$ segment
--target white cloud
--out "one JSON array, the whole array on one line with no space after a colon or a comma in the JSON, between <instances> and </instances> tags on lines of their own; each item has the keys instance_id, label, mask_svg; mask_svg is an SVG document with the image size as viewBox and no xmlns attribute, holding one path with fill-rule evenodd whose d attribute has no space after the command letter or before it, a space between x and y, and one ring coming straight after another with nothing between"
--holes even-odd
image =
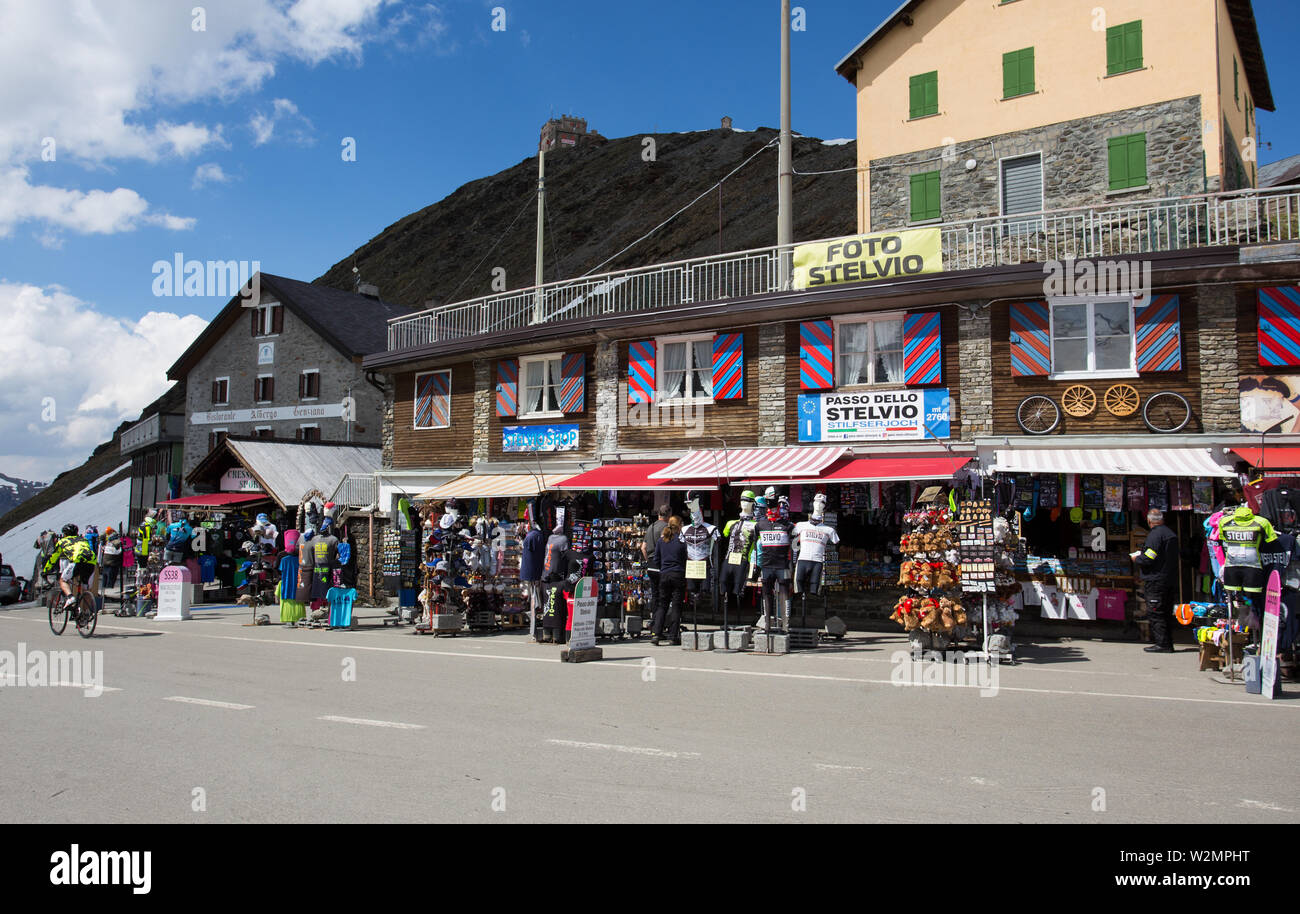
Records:
<instances>
[{"instance_id":1,"label":"white cloud","mask_svg":"<svg viewBox=\"0 0 1300 914\"><path fill-rule=\"evenodd\" d=\"M218 163L205 163L197 166L192 182L192 188L197 190L206 184L217 183L229 183L231 179Z\"/></svg>"},{"instance_id":2,"label":"white cloud","mask_svg":"<svg viewBox=\"0 0 1300 914\"><path fill-rule=\"evenodd\" d=\"M6 315L4 333L0 335L0 449L0 471L15 475L11 467L43 480L83 459L92 447L104 441L122 421L135 418L143 408L167 390L166 370L207 324L200 316L151 311L135 321L108 316L58 286L41 287L0 281L0 314ZM32 353L40 353L39 364L32 361Z\"/></svg>"},{"instance_id":3,"label":"white cloud","mask_svg":"<svg viewBox=\"0 0 1300 914\"><path fill-rule=\"evenodd\" d=\"M120 187L110 191L97 190L84 191L30 183L30 171L23 166L0 169L0 239L11 235L15 226L24 222L38 222L46 228L36 237L47 247L56 248L62 244L56 231L64 230L85 234L113 234L133 230L142 224L156 224L172 230L191 229L196 220L152 211L148 202L133 190Z\"/></svg>"},{"instance_id":4,"label":"white cloud","mask_svg":"<svg viewBox=\"0 0 1300 914\"><path fill-rule=\"evenodd\" d=\"M292 142L303 144L309 144L314 141L313 133L314 128L309 119L302 115L296 105L288 99L278 98L273 101L272 110L268 113L261 111L255 113L250 120L250 128L254 135L253 142L254 146L262 146L269 142L279 127L282 137Z\"/></svg>"}]
</instances>

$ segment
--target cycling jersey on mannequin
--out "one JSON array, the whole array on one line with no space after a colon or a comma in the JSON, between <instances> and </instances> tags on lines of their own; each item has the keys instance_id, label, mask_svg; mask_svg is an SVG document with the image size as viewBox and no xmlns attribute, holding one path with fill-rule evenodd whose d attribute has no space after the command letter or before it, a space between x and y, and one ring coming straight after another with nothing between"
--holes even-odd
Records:
<instances>
[{"instance_id":1,"label":"cycling jersey on mannequin","mask_svg":"<svg viewBox=\"0 0 1300 914\"><path fill-rule=\"evenodd\" d=\"M1223 585L1226 591L1255 595L1263 592L1266 582L1261 560L1261 546L1274 542L1278 537L1269 520L1255 515L1249 507L1242 505L1232 515L1223 519L1219 526L1219 537L1224 549Z\"/></svg>"}]
</instances>

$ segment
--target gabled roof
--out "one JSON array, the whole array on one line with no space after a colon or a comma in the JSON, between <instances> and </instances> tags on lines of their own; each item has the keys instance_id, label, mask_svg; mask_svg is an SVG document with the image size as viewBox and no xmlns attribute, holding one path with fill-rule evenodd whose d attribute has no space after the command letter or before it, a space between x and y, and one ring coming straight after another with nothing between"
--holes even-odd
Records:
<instances>
[{"instance_id":1,"label":"gabled roof","mask_svg":"<svg viewBox=\"0 0 1300 914\"><path fill-rule=\"evenodd\" d=\"M385 349L387 345L387 320L409 313L403 307L365 296L263 272L259 276L262 287L347 358L355 358ZM237 293L208 325L195 341L168 370L168 379L181 380L199 359L233 326L245 316L242 299Z\"/></svg>"},{"instance_id":2,"label":"gabled roof","mask_svg":"<svg viewBox=\"0 0 1300 914\"><path fill-rule=\"evenodd\" d=\"M1232 26L1241 52L1243 67L1257 108L1269 111L1275 111L1274 104L1251 0L1226 0ZM898 24L912 25L912 14L925 0L908 0L836 65L836 72L850 82L856 84L856 75L859 69L859 58L867 52Z\"/></svg>"},{"instance_id":3,"label":"gabled roof","mask_svg":"<svg viewBox=\"0 0 1300 914\"><path fill-rule=\"evenodd\" d=\"M196 480L215 478L217 469L237 463L249 471L266 493L283 508L297 505L305 493L315 488L329 495L345 474L372 474L380 469L382 448L347 442L305 442L228 436L190 472L186 480L193 485Z\"/></svg>"},{"instance_id":4,"label":"gabled roof","mask_svg":"<svg viewBox=\"0 0 1300 914\"><path fill-rule=\"evenodd\" d=\"M1300 184L1300 153L1267 165L1260 166L1258 170L1258 187L1279 187Z\"/></svg>"}]
</instances>

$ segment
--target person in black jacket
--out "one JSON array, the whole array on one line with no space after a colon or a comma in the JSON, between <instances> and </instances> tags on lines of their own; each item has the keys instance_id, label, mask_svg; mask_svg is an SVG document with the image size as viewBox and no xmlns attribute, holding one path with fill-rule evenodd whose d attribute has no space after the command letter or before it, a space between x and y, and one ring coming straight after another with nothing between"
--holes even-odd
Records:
<instances>
[{"instance_id":1,"label":"person in black jacket","mask_svg":"<svg viewBox=\"0 0 1300 914\"><path fill-rule=\"evenodd\" d=\"M1157 509L1151 509L1147 516L1150 531L1141 551L1133 553L1132 557L1140 568L1148 614L1152 644L1143 650L1152 653L1169 653L1174 651L1172 640L1173 607L1178 587L1179 549L1176 535L1164 523L1163 513Z\"/></svg>"},{"instance_id":2,"label":"person in black jacket","mask_svg":"<svg viewBox=\"0 0 1300 914\"><path fill-rule=\"evenodd\" d=\"M682 523L679 517L673 516L667 522L655 546L655 563L659 569L658 601L655 608L652 626L652 644L657 645L666 638L676 645L681 643L679 625L680 611L686 587L686 547L680 537Z\"/></svg>"}]
</instances>

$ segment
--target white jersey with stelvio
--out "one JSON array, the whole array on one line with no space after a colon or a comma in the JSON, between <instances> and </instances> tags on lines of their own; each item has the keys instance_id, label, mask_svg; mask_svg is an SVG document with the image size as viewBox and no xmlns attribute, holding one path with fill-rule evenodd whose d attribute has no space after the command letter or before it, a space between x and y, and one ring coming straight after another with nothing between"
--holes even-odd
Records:
<instances>
[{"instance_id":1,"label":"white jersey with stelvio","mask_svg":"<svg viewBox=\"0 0 1300 914\"><path fill-rule=\"evenodd\" d=\"M798 560L824 563L826 546L830 544L839 544L838 532L834 528L827 525L804 521L797 524L794 529L794 533L798 546Z\"/></svg>"}]
</instances>

